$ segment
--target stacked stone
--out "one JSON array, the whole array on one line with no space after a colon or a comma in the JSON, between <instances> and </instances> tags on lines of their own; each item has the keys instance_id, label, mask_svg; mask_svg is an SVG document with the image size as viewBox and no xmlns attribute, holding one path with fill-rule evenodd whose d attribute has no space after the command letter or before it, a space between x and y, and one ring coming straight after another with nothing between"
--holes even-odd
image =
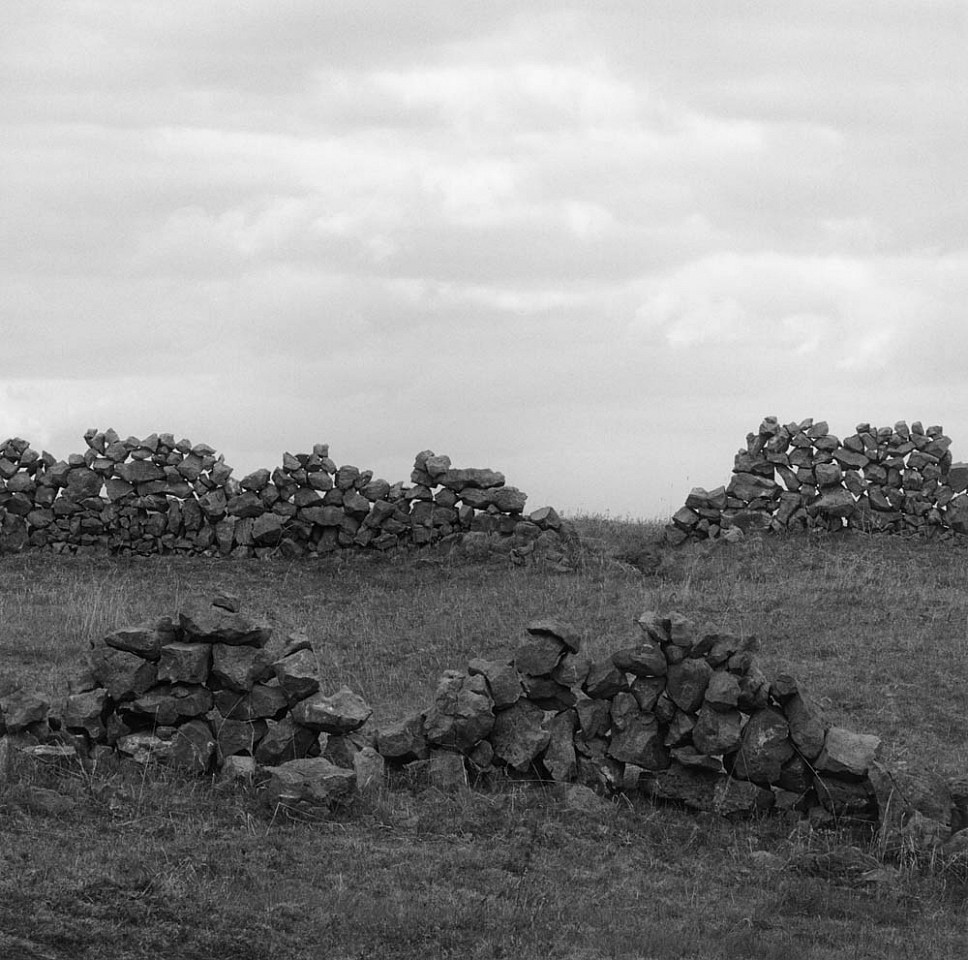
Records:
<instances>
[{"instance_id":1,"label":"stacked stone","mask_svg":"<svg viewBox=\"0 0 968 960\"><path fill-rule=\"evenodd\" d=\"M898 421L893 428L861 423L843 441L830 433L827 422L808 420L780 425L775 417L767 417L735 457L732 480L727 486L709 490L694 487L667 529L667 539L674 544L690 539L715 539L732 531L779 531L791 529L840 529L845 526L869 531L927 535L968 534L968 463L954 463L949 449L951 442L940 427Z\"/></svg>"},{"instance_id":2,"label":"stacked stone","mask_svg":"<svg viewBox=\"0 0 968 960\"><path fill-rule=\"evenodd\" d=\"M426 450L417 455L410 484L390 483L354 466L339 466L330 458L328 444L316 444L310 453L284 454L282 465L271 472L263 467L238 480L215 449L167 434L122 440L114 430L102 431L86 431L87 452L58 461L16 437L0 446L0 552L14 552L31 547L63 552L109 551L119 554L179 553L247 557L318 555L342 548L389 550L434 544L453 545L468 535L468 549L478 552L495 546L519 563L534 553L560 565L573 553L573 532L549 506L525 515L526 494L506 484L503 474L487 469L454 469L449 459Z\"/></svg>"},{"instance_id":3,"label":"stacked stone","mask_svg":"<svg viewBox=\"0 0 968 960\"><path fill-rule=\"evenodd\" d=\"M511 661L472 660L464 672L450 671L442 677L431 709L378 729L376 747L388 763L397 765L429 760L433 769L477 776L500 770L507 774L583 784L615 791L640 790L657 799L677 801L698 809L730 814L793 808L820 820L838 817L874 818L878 807L869 774L880 740L828 725L790 677L781 677L771 684L754 664L755 639L701 629L677 612L663 617L650 610L639 619L640 640L594 663L583 656L575 629L557 620L534 621Z\"/></svg>"},{"instance_id":4,"label":"stacked stone","mask_svg":"<svg viewBox=\"0 0 968 960\"><path fill-rule=\"evenodd\" d=\"M370 708L346 687L329 696L322 691L312 648L304 636L291 635L281 650L270 654L268 625L241 615L234 598L224 596L148 625L115 631L94 648L90 668L73 682L60 717L50 717L47 698L0 687L0 757L10 741L45 756L78 755L87 764L156 761L198 774L220 769L223 776L253 778L269 804L310 811L346 802L357 790L384 783L385 767L427 766L436 784L456 788L471 779L498 775L580 784L611 792L633 793L727 816L786 810L825 825L844 820L877 820L892 842L945 843L968 826L968 780L879 763L880 739L831 725L789 675L769 681L755 665L756 639L701 627L680 613L646 611L638 620L635 642L595 662L582 654L578 632L554 617L533 621L509 660L471 660L466 670L445 672L429 709L370 730Z\"/></svg>"},{"instance_id":5,"label":"stacked stone","mask_svg":"<svg viewBox=\"0 0 968 960\"><path fill-rule=\"evenodd\" d=\"M339 752L341 739L361 727L372 714L368 706L346 687L329 696L322 691L313 651L306 637L294 634L274 656L267 647L272 632L265 621L241 615L236 598L223 596L181 611L176 620L165 616L154 623L113 631L94 647L88 669L71 683L59 724L81 757L94 763L119 755L143 763L150 760L171 764L191 772L204 773L219 769L252 774L257 766L274 767L291 760Z\"/></svg>"}]
</instances>

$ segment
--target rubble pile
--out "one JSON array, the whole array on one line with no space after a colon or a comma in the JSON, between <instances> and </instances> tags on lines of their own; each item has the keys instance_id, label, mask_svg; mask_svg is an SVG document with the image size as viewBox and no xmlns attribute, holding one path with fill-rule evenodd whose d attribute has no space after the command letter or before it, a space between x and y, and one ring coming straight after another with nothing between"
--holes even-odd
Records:
<instances>
[{"instance_id":1,"label":"rubble pile","mask_svg":"<svg viewBox=\"0 0 968 960\"><path fill-rule=\"evenodd\" d=\"M737 452L730 484L711 490L693 488L682 508L675 513L666 532L666 540L675 545L687 540L739 536L740 532L806 529L838 530L845 527L867 531L941 537L968 533L968 463L954 462L950 450L951 440L939 425L924 428L920 422L899 421L892 427L877 427L865 422L857 424L854 433L842 440L830 433L827 422L809 419L781 425L773 416L765 418L756 432L748 434L746 446Z\"/></svg>"},{"instance_id":2,"label":"rubble pile","mask_svg":"<svg viewBox=\"0 0 968 960\"><path fill-rule=\"evenodd\" d=\"M382 551L459 543L471 553L503 552L520 564L535 556L566 568L574 551L575 531L549 506L525 514L526 493L505 484L504 474L486 468L453 469L450 459L427 450L417 454L409 483L390 483L352 465L336 466L326 444L316 444L310 453L284 454L282 464L271 471L262 467L239 480L212 447L165 434L121 439L114 430L85 432L86 452L58 460L17 437L0 443L0 555L38 547L58 553L110 552L118 555L183 554L242 557L315 556L346 548Z\"/></svg>"}]
</instances>

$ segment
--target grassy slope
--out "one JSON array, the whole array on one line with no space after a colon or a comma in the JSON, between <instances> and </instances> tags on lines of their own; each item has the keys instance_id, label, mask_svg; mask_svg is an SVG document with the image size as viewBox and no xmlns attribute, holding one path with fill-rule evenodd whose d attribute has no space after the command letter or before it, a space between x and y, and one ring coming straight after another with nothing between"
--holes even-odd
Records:
<instances>
[{"instance_id":1,"label":"grassy slope","mask_svg":"<svg viewBox=\"0 0 968 960\"><path fill-rule=\"evenodd\" d=\"M849 883L805 871L806 856L846 838L805 834L789 823L733 824L627 801L607 802L593 812L571 812L553 792L522 786L494 793L445 796L421 784L371 797L335 821L293 824L267 818L247 794L158 776L100 781L20 763L0 795L0 956L141 957L255 958L348 957L761 957L765 958L962 957L966 949L965 892L954 875L901 864L874 883ZM762 669L795 673L838 723L883 736L888 758L920 760L950 776L968 770L968 694L964 548L887 539L773 539L708 550L692 545L665 555L652 576L606 558L646 542L656 532L646 526L584 520L589 550L576 575L463 563L330 561L299 564L158 559L125 563L33 557L0 562L0 674L60 695L90 640L116 626L175 611L187 598L229 588L242 595L247 611L267 614L282 631L303 627L314 641L330 685L346 683L367 697L382 720L428 704L441 670L510 651L528 619L552 611L575 621L591 653L610 651L636 634L631 620L645 607L671 608L762 638ZM59 816L33 811L17 780L54 788L76 801Z\"/></svg>"}]
</instances>

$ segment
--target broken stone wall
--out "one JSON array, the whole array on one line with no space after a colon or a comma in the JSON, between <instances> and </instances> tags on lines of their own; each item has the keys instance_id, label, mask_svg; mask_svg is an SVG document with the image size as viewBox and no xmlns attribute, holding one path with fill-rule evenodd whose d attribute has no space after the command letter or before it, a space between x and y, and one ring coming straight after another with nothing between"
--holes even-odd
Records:
<instances>
[{"instance_id":1,"label":"broken stone wall","mask_svg":"<svg viewBox=\"0 0 968 960\"><path fill-rule=\"evenodd\" d=\"M847 527L864 531L939 536L968 533L968 463L954 462L942 427L899 421L892 427L879 428L868 423L858 423L853 434L842 440L829 432L827 422L808 420L780 425L775 417L767 417L736 455L730 484L710 490L694 487L667 529L666 540L674 545L689 539L714 539L746 532L814 529L837 530Z\"/></svg>"},{"instance_id":2,"label":"broken stone wall","mask_svg":"<svg viewBox=\"0 0 968 960\"><path fill-rule=\"evenodd\" d=\"M453 469L449 458L426 450L417 455L409 484L388 482L352 465L336 466L326 444L315 444L311 453L285 454L276 470L258 469L239 480L212 447L165 434L123 439L115 432L91 430L85 432L86 452L60 460L16 437L0 444L0 554L35 548L61 553L109 552L120 555L170 553L250 557L319 555L343 548L384 551L464 541L468 549L504 551L517 563L536 555L566 565L575 534L550 506L525 514L526 493L505 484L504 474L488 469Z\"/></svg>"},{"instance_id":3,"label":"broken stone wall","mask_svg":"<svg viewBox=\"0 0 968 960\"><path fill-rule=\"evenodd\" d=\"M158 762L194 773L253 779L269 803L300 809L340 804L368 785L392 782L387 771L424 772L436 786L449 790L498 777L583 785L607 793L634 794L732 817L779 811L827 826L847 820L879 823L899 843L947 843L968 825L968 782L881 763L879 738L832 725L790 675L767 679L755 664L756 639L700 626L680 613L643 613L627 645L595 661L582 654L579 632L559 619L533 620L507 660L475 660L442 676L430 706L388 723L372 725L370 707L348 688L327 692L310 642L296 633L275 644L266 623L242 616L235 598L224 596L149 624L115 631L94 646L88 667L76 677L60 710L35 693L0 691L0 748L4 731L23 749L62 754L91 768Z\"/></svg>"}]
</instances>

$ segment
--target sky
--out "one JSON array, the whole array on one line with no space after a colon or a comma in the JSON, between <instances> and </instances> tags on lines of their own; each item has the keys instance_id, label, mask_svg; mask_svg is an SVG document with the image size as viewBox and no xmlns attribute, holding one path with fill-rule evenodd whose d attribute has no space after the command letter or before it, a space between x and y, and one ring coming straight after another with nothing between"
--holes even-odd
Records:
<instances>
[{"instance_id":1,"label":"sky","mask_svg":"<svg viewBox=\"0 0 968 960\"><path fill-rule=\"evenodd\" d=\"M429 448L461 467L491 467L529 494L528 507L646 519L669 517L693 487L728 483L735 452L765 416L825 419L841 438L862 421L888 426L900 419L944 426L956 460L968 460L968 122L968 4L962 0L715 0L424 0L410 5L393 0L165 0L4 0L0 14L0 437L20 436L62 458L81 450L89 426L135 436L167 432L215 447L240 476L326 441L334 458L394 481L408 479L415 453Z\"/></svg>"}]
</instances>

